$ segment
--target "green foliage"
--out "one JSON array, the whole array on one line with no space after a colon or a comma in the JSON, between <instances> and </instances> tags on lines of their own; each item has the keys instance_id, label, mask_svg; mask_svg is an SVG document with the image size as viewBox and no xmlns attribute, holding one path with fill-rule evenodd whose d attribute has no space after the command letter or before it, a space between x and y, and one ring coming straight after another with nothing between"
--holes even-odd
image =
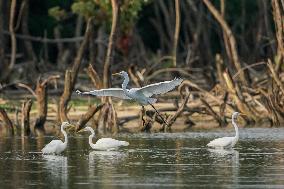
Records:
<instances>
[{"instance_id":1,"label":"green foliage","mask_svg":"<svg viewBox=\"0 0 284 189\"><path fill-rule=\"evenodd\" d=\"M57 6L50 8L48 11L48 15L54 18L58 21L65 19L67 16L67 15L66 11L62 9L58 6Z\"/></svg>"},{"instance_id":2,"label":"green foliage","mask_svg":"<svg viewBox=\"0 0 284 189\"><path fill-rule=\"evenodd\" d=\"M94 2L93 0L78 0L72 4L71 8L74 13L84 16L86 18L93 17L91 16L96 16L97 11L95 10L98 8Z\"/></svg>"},{"instance_id":3,"label":"green foliage","mask_svg":"<svg viewBox=\"0 0 284 189\"><path fill-rule=\"evenodd\" d=\"M149 0L124 0L123 3L120 8L121 8L121 26L123 31L133 27L138 18L138 13L142 10L143 6L149 2Z\"/></svg>"},{"instance_id":4,"label":"green foliage","mask_svg":"<svg viewBox=\"0 0 284 189\"><path fill-rule=\"evenodd\" d=\"M72 4L71 8L74 13L84 16L86 18L88 18L92 16L95 17L96 22L100 24L105 21L108 25L111 23L112 15L112 10L111 1L109 0L78 0ZM150 1L151 0L123 0L122 2L121 0L120 11L120 21L121 27L123 31L128 29L129 27L131 28L135 22L137 20L139 11L142 9L143 5L144 5Z\"/></svg>"}]
</instances>

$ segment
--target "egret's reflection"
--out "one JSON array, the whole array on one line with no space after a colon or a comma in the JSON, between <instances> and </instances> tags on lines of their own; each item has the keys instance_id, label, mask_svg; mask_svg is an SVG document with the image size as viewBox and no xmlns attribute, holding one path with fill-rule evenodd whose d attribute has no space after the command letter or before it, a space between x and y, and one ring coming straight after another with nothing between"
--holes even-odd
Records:
<instances>
[{"instance_id":1,"label":"egret's reflection","mask_svg":"<svg viewBox=\"0 0 284 189\"><path fill-rule=\"evenodd\" d=\"M103 164L108 163L113 165L118 164L123 161L128 157L128 153L126 153L122 151L93 151L89 153L89 165L92 166L96 163Z\"/></svg>"},{"instance_id":2,"label":"egret's reflection","mask_svg":"<svg viewBox=\"0 0 284 189\"><path fill-rule=\"evenodd\" d=\"M55 179L58 183L58 178L60 179L59 182L64 185L61 186L69 186L67 185L68 171L68 161L67 157L63 156L53 155L43 155L43 159L45 160L45 167L50 174L51 174L52 180L53 181L55 181ZM57 182L53 183L56 184L56 183Z\"/></svg>"},{"instance_id":3,"label":"egret's reflection","mask_svg":"<svg viewBox=\"0 0 284 189\"><path fill-rule=\"evenodd\" d=\"M94 178L98 173L99 171L101 176L103 175L107 175L109 176L113 174L113 172L116 172L118 166L124 163L122 162L127 159L128 155L128 153L120 151L93 151L89 153L89 176L90 178Z\"/></svg>"},{"instance_id":4,"label":"egret's reflection","mask_svg":"<svg viewBox=\"0 0 284 189\"><path fill-rule=\"evenodd\" d=\"M238 155L238 151L237 151L233 149L223 149L219 148L221 149L208 149L209 153L210 152L212 156L217 157L224 157L230 155L236 155L236 152Z\"/></svg>"},{"instance_id":5,"label":"egret's reflection","mask_svg":"<svg viewBox=\"0 0 284 189\"><path fill-rule=\"evenodd\" d=\"M222 170L219 171L221 172L226 170L230 172L231 172L232 177L231 180L233 181L233 185L236 186L238 186L239 180L239 153L237 150L231 149L208 149L208 150L214 158ZM224 169L224 166L230 168L228 169ZM230 174L225 172L224 172L224 174Z\"/></svg>"}]
</instances>

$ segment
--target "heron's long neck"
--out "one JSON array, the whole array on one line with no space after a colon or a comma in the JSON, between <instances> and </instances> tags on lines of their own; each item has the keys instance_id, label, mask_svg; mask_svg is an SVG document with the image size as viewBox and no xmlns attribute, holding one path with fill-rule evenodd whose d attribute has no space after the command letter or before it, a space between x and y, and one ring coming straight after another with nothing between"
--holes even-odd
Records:
<instances>
[{"instance_id":1,"label":"heron's long neck","mask_svg":"<svg viewBox=\"0 0 284 189\"><path fill-rule=\"evenodd\" d=\"M93 136L94 138L95 133L92 133L89 137L89 144L93 149L95 146L92 141Z\"/></svg>"},{"instance_id":2,"label":"heron's long neck","mask_svg":"<svg viewBox=\"0 0 284 189\"><path fill-rule=\"evenodd\" d=\"M65 139L63 143L64 146L67 146L68 140L67 134L63 127L61 127L61 131L63 134Z\"/></svg>"},{"instance_id":3,"label":"heron's long neck","mask_svg":"<svg viewBox=\"0 0 284 189\"><path fill-rule=\"evenodd\" d=\"M127 74L126 75L122 75L124 76L124 80L122 84L122 88L125 93L127 93L128 92L126 88L129 82L129 78Z\"/></svg>"},{"instance_id":4,"label":"heron's long neck","mask_svg":"<svg viewBox=\"0 0 284 189\"><path fill-rule=\"evenodd\" d=\"M239 134L237 122L236 124L235 120L237 118L232 117L232 123L235 129L236 134L235 137L237 140L239 138Z\"/></svg>"}]
</instances>

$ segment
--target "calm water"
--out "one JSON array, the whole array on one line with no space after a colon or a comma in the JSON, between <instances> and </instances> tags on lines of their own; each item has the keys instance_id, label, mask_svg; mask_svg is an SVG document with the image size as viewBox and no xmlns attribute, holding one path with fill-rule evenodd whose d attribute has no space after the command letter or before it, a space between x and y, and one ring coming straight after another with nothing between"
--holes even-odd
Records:
<instances>
[{"instance_id":1,"label":"calm water","mask_svg":"<svg viewBox=\"0 0 284 189\"><path fill-rule=\"evenodd\" d=\"M284 129L273 128L271 129L241 129L241 138L234 150L227 151L209 150L204 147L212 138L228 135L230 131L171 133L147 134L119 134L113 138L130 141L130 147L116 151L93 151L88 147L87 135L70 136L68 148L61 156L39 154L40 149L55 137L38 138L0 137L0 188L108 188L195 188L199 187L208 188L284 188Z\"/></svg>"}]
</instances>

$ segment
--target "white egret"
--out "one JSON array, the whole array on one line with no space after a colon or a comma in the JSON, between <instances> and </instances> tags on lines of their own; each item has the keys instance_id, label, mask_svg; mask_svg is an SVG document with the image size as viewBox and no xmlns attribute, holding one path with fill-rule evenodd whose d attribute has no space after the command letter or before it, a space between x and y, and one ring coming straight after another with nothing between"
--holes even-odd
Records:
<instances>
[{"instance_id":1,"label":"white egret","mask_svg":"<svg viewBox=\"0 0 284 189\"><path fill-rule=\"evenodd\" d=\"M95 134L94 130L90 127L86 127L85 126L84 131L90 131L91 133L91 135L89 137L89 145L90 145L92 149L97 150L108 150L106 151L118 149L119 147L128 146L129 144L129 143L125 141L121 141L110 138L102 138L98 140L95 144L92 141L92 140L95 135Z\"/></svg>"},{"instance_id":2,"label":"white egret","mask_svg":"<svg viewBox=\"0 0 284 189\"><path fill-rule=\"evenodd\" d=\"M122 84L122 88L110 88L106 89L94 90L87 92L82 92L78 90L76 92L79 94L89 95L100 96L110 96L119 98L124 99L131 99L137 101L142 107L144 110L144 105L151 105L162 119L165 123L166 123L162 117L153 105L157 100L156 98L150 98L154 95L163 94L168 92L172 90L177 86L180 85L183 80L184 79L178 78L174 79L170 81L166 81L152 84L145 86L141 88L135 88L127 89L127 86L129 82L129 77L127 73L128 72L122 71L120 72L112 75L119 75L125 78Z\"/></svg>"},{"instance_id":3,"label":"white egret","mask_svg":"<svg viewBox=\"0 0 284 189\"><path fill-rule=\"evenodd\" d=\"M63 122L61 125L61 131L63 134L65 139L63 143L61 140L53 140L49 143L41 150L43 154L59 154L65 150L67 146L68 140L66 131L64 130L67 126L71 125L67 122Z\"/></svg>"},{"instance_id":4,"label":"white egret","mask_svg":"<svg viewBox=\"0 0 284 189\"><path fill-rule=\"evenodd\" d=\"M234 137L224 137L215 139L211 141L211 142L206 145L209 147L215 148L228 149L234 147L234 146L237 142L239 138L238 126L237 125L235 121L238 115L242 114L238 112L234 112L232 115L232 125L234 126L235 130L236 133Z\"/></svg>"}]
</instances>

